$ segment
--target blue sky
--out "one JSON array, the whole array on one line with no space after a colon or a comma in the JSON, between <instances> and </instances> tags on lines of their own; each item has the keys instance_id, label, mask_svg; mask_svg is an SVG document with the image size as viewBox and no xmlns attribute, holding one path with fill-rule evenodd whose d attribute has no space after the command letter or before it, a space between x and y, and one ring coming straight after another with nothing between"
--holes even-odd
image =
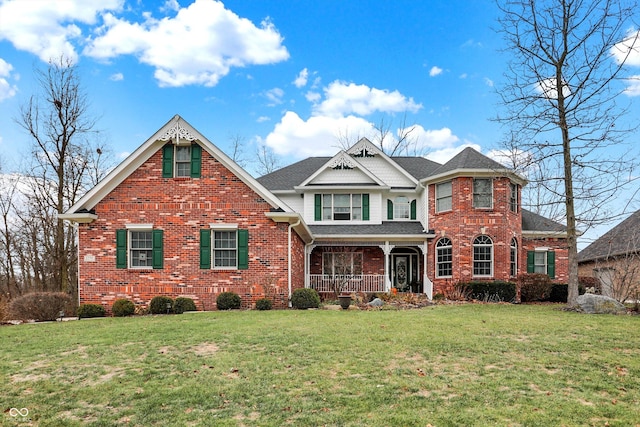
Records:
<instances>
[{"instance_id":1,"label":"blue sky","mask_svg":"<svg viewBox=\"0 0 640 427\"><path fill-rule=\"evenodd\" d=\"M29 140L13 119L35 89L33 67L45 67L47 59L64 54L76 61L98 125L118 159L135 149L175 114L179 114L228 154L232 138L242 138L247 170L256 175L255 152L263 144L273 150L283 165L311 155L333 155L339 148L339 134L355 142L361 136L375 137L372 128L383 119L397 129L405 117L406 123L418 125L413 133L430 158L443 163L468 145L487 154L498 148L503 132L499 125L488 120L496 115L499 101L495 91L500 85L508 57L500 51L504 42L494 30L499 12L492 0L374 0L366 1L197 0L0 0L0 155L3 173L17 171L28 152ZM633 58L634 72L640 75L640 55ZM637 117L640 112L636 101L630 113Z\"/></svg>"}]
</instances>

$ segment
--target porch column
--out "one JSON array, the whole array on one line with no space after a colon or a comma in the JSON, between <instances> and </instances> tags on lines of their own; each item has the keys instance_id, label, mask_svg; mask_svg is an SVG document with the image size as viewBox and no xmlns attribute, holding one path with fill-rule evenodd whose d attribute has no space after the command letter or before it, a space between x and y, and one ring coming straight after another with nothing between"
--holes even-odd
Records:
<instances>
[{"instance_id":1,"label":"porch column","mask_svg":"<svg viewBox=\"0 0 640 427\"><path fill-rule=\"evenodd\" d=\"M433 284L428 277L427 270L427 252L428 244L426 241L421 247L423 254L423 290L424 292L430 300L433 299Z\"/></svg>"},{"instance_id":2,"label":"porch column","mask_svg":"<svg viewBox=\"0 0 640 427\"><path fill-rule=\"evenodd\" d=\"M311 254L317 245L313 244L305 245L305 249L304 272L304 284L305 288L310 288L310 274L311 258Z\"/></svg>"},{"instance_id":3,"label":"porch column","mask_svg":"<svg viewBox=\"0 0 640 427\"><path fill-rule=\"evenodd\" d=\"M385 257L384 279L385 287L385 292L389 292L391 288L390 271L390 256L391 252L396 245L390 245L388 241L383 245L378 246L383 250Z\"/></svg>"}]
</instances>

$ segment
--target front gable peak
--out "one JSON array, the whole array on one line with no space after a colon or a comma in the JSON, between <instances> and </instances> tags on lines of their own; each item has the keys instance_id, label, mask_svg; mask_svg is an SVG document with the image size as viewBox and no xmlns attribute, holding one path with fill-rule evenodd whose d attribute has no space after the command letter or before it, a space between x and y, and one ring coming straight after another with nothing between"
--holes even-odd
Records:
<instances>
[{"instance_id":1,"label":"front gable peak","mask_svg":"<svg viewBox=\"0 0 640 427\"><path fill-rule=\"evenodd\" d=\"M365 167L355 158L342 150L338 153L301 183L300 187L312 185L372 185L384 186L385 184Z\"/></svg>"},{"instance_id":2,"label":"front gable peak","mask_svg":"<svg viewBox=\"0 0 640 427\"><path fill-rule=\"evenodd\" d=\"M370 141L367 138L363 137L355 144L347 150L347 153L355 158L370 157L374 157L384 153L378 148Z\"/></svg>"}]
</instances>

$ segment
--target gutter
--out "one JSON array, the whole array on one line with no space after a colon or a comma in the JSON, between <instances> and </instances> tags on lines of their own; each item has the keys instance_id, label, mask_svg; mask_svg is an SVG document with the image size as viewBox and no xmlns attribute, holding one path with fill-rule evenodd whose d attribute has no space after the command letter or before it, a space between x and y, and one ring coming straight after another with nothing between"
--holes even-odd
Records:
<instances>
[{"instance_id":1,"label":"gutter","mask_svg":"<svg viewBox=\"0 0 640 427\"><path fill-rule=\"evenodd\" d=\"M292 285L292 273L291 269L292 265L292 243L291 239L292 235L292 228L298 226L301 222L300 218L296 223L289 224L288 229L288 305L291 309Z\"/></svg>"}]
</instances>

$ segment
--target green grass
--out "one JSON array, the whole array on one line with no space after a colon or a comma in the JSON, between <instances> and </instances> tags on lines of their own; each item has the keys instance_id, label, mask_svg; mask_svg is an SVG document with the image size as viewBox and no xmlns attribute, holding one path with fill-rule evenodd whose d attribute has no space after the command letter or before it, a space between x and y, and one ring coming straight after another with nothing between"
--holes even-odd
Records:
<instances>
[{"instance_id":1,"label":"green grass","mask_svg":"<svg viewBox=\"0 0 640 427\"><path fill-rule=\"evenodd\" d=\"M587 425L632 426L640 423L640 316L585 315L557 310L558 306L474 305L469 304L404 311L243 311L100 319L0 327L0 391L0 425L79 426L147 425L186 426L206 425L227 426L335 426L448 426L473 425L524 426ZM29 417L11 416L9 408L29 408Z\"/></svg>"}]
</instances>

